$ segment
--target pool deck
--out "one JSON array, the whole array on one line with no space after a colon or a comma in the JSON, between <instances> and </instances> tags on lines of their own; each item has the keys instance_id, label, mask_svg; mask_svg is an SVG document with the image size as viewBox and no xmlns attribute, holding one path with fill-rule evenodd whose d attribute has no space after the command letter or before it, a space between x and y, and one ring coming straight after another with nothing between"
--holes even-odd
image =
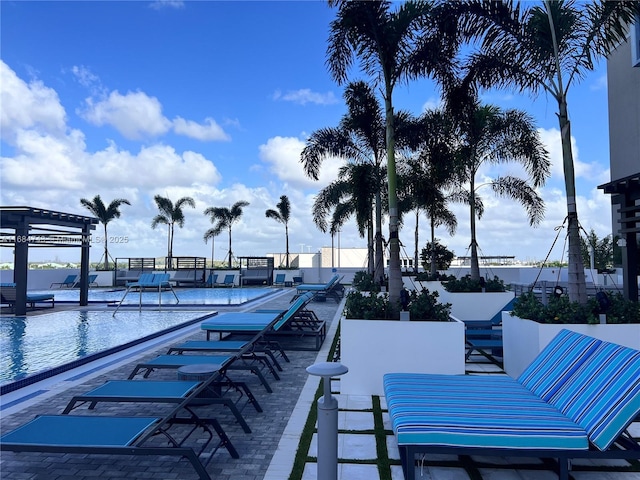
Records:
<instances>
[{"instance_id":1,"label":"pool deck","mask_svg":"<svg viewBox=\"0 0 640 480\"><path fill-rule=\"evenodd\" d=\"M269 380L274 393L268 394L254 378L244 377L264 410L262 414L247 406L242 413L253 432L245 434L226 409L218 406L210 407L240 454L240 459L232 459L223 448L215 454L207 469L212 478L220 480L316 480L316 443L315 434L306 452L307 460L301 476L290 477L302 430L312 407L319 380L307 374L305 368L313 363L326 361L337 327L343 305L331 301L311 302L308 307L329 324L329 334L320 352L288 352L291 362L283 365L280 381ZM166 352L168 347L185 339L204 339L205 335L196 325L117 355L0 397L0 430L7 432L39 414L56 414L62 411L72 396L109 380L126 378L136 363ZM0 452L0 478L8 480L93 480L98 477L113 480L157 478L187 480L197 478L190 464L172 457L81 455ZM339 478L344 480L403 479L383 397L339 395L340 382L336 379L331 384L339 403ZM426 458L422 466L416 468L417 478L430 480L469 479L498 480L557 479L548 463L533 459L511 458L462 458L438 455ZM625 461L610 461L598 464L577 461L571 475L576 480L640 480L640 466L630 467ZM156 416L164 406L153 404L114 404L98 405L95 414L131 414ZM502 370L481 355L473 355L467 366L468 373L502 375ZM259 305L253 302L250 308L286 309L294 291L289 290ZM153 373L153 379L175 379L175 371ZM631 433L640 437L640 424L634 424ZM373 431L382 422L384 433ZM80 408L77 414L89 414L86 408Z\"/></svg>"}]
</instances>

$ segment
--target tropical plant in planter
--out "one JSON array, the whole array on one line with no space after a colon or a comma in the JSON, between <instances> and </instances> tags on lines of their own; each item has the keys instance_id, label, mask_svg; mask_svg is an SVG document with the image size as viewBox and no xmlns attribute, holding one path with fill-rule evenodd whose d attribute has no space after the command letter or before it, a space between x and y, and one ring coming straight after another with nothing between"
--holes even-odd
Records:
<instances>
[{"instance_id":1,"label":"tropical plant in planter","mask_svg":"<svg viewBox=\"0 0 640 480\"><path fill-rule=\"evenodd\" d=\"M359 271L354 274L354 278L352 282L352 286L359 291L380 292L381 290L380 284L376 282L373 275L365 271Z\"/></svg>"},{"instance_id":2,"label":"tropical plant in planter","mask_svg":"<svg viewBox=\"0 0 640 480\"><path fill-rule=\"evenodd\" d=\"M426 288L419 293L412 291L409 296L410 300L409 307L410 316L411 320L432 321L449 321L451 309L451 303L442 304L438 300L439 295L437 291L430 293Z\"/></svg>"},{"instance_id":3,"label":"tropical plant in planter","mask_svg":"<svg viewBox=\"0 0 640 480\"><path fill-rule=\"evenodd\" d=\"M392 317L392 311L397 309L391 309L389 299L386 293L382 294L372 293L368 295L358 291L348 293L346 301L344 314L346 319L391 320L397 320L398 316ZM408 308L411 320L418 321L449 321L449 316L451 308L451 304L447 303L443 304L438 301L438 292L431 293L426 289L418 293L414 291L409 293L409 303Z\"/></svg>"},{"instance_id":4,"label":"tropical plant in planter","mask_svg":"<svg viewBox=\"0 0 640 480\"><path fill-rule=\"evenodd\" d=\"M391 319L390 314L388 294L378 294L374 292L369 295L358 291L354 291L347 294L347 298L345 304L344 316L348 319Z\"/></svg>"},{"instance_id":5,"label":"tropical plant in planter","mask_svg":"<svg viewBox=\"0 0 640 480\"><path fill-rule=\"evenodd\" d=\"M492 279L484 280L481 276L480 280L473 280L469 274L459 279L454 278L443 283L443 287L449 292L482 292L484 287L484 292L505 292L506 288L503 281L496 276Z\"/></svg>"},{"instance_id":6,"label":"tropical plant in planter","mask_svg":"<svg viewBox=\"0 0 640 480\"><path fill-rule=\"evenodd\" d=\"M541 323L562 324L600 324L599 313L606 313L607 324L640 323L640 304L636 302L631 302L618 293L602 295L589 299L586 305L569 301L567 296L551 297L547 305L543 305L533 292L526 292L516 299L511 315Z\"/></svg>"}]
</instances>

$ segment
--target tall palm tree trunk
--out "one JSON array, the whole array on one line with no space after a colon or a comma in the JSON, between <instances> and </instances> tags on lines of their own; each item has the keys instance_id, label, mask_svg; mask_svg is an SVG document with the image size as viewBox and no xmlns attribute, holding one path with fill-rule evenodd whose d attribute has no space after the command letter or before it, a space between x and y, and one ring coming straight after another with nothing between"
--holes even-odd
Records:
<instances>
[{"instance_id":1,"label":"tall palm tree trunk","mask_svg":"<svg viewBox=\"0 0 640 480\"><path fill-rule=\"evenodd\" d=\"M568 243L569 247L568 258L568 292L570 301L576 301L582 304L586 304L587 300L585 277L580 245L580 240L575 188L575 177L571 141L571 130L568 116L566 99L564 95L558 99L559 109L559 122L561 134L563 161L568 218Z\"/></svg>"},{"instance_id":2,"label":"tall palm tree trunk","mask_svg":"<svg viewBox=\"0 0 640 480\"><path fill-rule=\"evenodd\" d=\"M104 253L105 257L104 266L105 270L109 270L108 248L108 246L107 225L108 224L104 224Z\"/></svg>"},{"instance_id":3,"label":"tall palm tree trunk","mask_svg":"<svg viewBox=\"0 0 640 480\"><path fill-rule=\"evenodd\" d=\"M370 275L374 276L375 266L375 260L374 237L374 232L373 225L370 220L367 229L367 248L368 252L367 257L367 271Z\"/></svg>"},{"instance_id":4,"label":"tall palm tree trunk","mask_svg":"<svg viewBox=\"0 0 640 480\"><path fill-rule=\"evenodd\" d=\"M168 245L167 260L166 267L171 268L172 261L171 256L172 258L172 245L173 241L172 234L172 226L170 223L168 226Z\"/></svg>"},{"instance_id":5,"label":"tall palm tree trunk","mask_svg":"<svg viewBox=\"0 0 640 480\"><path fill-rule=\"evenodd\" d=\"M431 255L431 270L430 272L432 281L434 279L437 273L436 251L435 248L435 222L433 213L432 211L430 215L431 237L431 244L432 248Z\"/></svg>"},{"instance_id":6,"label":"tall palm tree trunk","mask_svg":"<svg viewBox=\"0 0 640 480\"><path fill-rule=\"evenodd\" d=\"M386 93L385 97L386 123L387 161L388 166L387 171L388 180L389 214L389 302L392 313L399 311L400 292L402 288L402 279L400 265L400 252L398 220L397 177L396 173L395 154L394 121L391 94L392 89L387 79Z\"/></svg>"},{"instance_id":7,"label":"tall palm tree trunk","mask_svg":"<svg viewBox=\"0 0 640 480\"><path fill-rule=\"evenodd\" d=\"M471 253L470 275L472 280L479 280L480 278L476 234L476 218L475 195L475 188L474 175L471 176L470 185L470 196L469 200L470 204L470 221L471 241L470 245Z\"/></svg>"},{"instance_id":8,"label":"tall palm tree trunk","mask_svg":"<svg viewBox=\"0 0 640 480\"><path fill-rule=\"evenodd\" d=\"M229 230L229 242L228 261L228 268L231 269L232 267L232 240L231 227Z\"/></svg>"},{"instance_id":9,"label":"tall palm tree trunk","mask_svg":"<svg viewBox=\"0 0 640 480\"><path fill-rule=\"evenodd\" d=\"M382 236L382 204L381 195L379 191L376 192L375 207L375 256L374 275L374 279L382 284L384 275L384 250Z\"/></svg>"},{"instance_id":10,"label":"tall palm tree trunk","mask_svg":"<svg viewBox=\"0 0 640 480\"><path fill-rule=\"evenodd\" d=\"M419 259L419 208L416 208L416 222L414 236L414 243L415 247L414 252L414 271L417 275L418 271Z\"/></svg>"},{"instance_id":11,"label":"tall palm tree trunk","mask_svg":"<svg viewBox=\"0 0 640 480\"><path fill-rule=\"evenodd\" d=\"M285 226L286 246L286 268L289 269L290 267L289 247L288 225L285 222Z\"/></svg>"}]
</instances>

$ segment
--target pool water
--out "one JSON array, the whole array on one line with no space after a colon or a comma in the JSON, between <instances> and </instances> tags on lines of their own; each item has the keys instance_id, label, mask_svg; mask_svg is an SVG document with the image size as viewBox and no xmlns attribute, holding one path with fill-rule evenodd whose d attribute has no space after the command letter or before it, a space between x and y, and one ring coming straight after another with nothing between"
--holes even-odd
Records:
<instances>
[{"instance_id":1,"label":"pool water","mask_svg":"<svg viewBox=\"0 0 640 480\"><path fill-rule=\"evenodd\" d=\"M197 322L213 314L213 312L154 310L156 311L120 311L114 318L112 309L92 311L64 311L34 316L0 317L0 386L48 371L53 371L65 365L78 366L80 361L100 353L114 349L169 329Z\"/></svg>"},{"instance_id":2,"label":"pool water","mask_svg":"<svg viewBox=\"0 0 640 480\"><path fill-rule=\"evenodd\" d=\"M275 293L275 289L258 287L254 288L244 287L242 288L212 288L178 289L174 290L179 300L179 305L204 305L211 306L238 305ZM88 302L119 303L125 294L125 289L112 289L97 288L88 290ZM51 290L28 291L29 293L40 294L54 294L55 302L79 302L79 289L57 289ZM142 305L158 305L158 292L148 291L142 292ZM171 291L165 291L161 293L161 305L174 305L178 304L175 297ZM139 292L132 291L126 297L122 305L137 305L141 302Z\"/></svg>"}]
</instances>

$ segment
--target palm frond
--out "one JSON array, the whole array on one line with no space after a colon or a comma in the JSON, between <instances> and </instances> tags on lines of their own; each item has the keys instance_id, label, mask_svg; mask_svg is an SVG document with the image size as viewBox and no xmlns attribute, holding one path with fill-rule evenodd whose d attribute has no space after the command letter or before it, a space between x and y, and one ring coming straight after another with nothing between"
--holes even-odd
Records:
<instances>
[{"instance_id":1,"label":"palm frond","mask_svg":"<svg viewBox=\"0 0 640 480\"><path fill-rule=\"evenodd\" d=\"M510 176L506 176L493 180L490 185L493 191L500 196L510 198L518 202L524 207L527 212L530 225L536 225L540 223L544 216L544 201L530 185L525 181L519 178Z\"/></svg>"}]
</instances>

